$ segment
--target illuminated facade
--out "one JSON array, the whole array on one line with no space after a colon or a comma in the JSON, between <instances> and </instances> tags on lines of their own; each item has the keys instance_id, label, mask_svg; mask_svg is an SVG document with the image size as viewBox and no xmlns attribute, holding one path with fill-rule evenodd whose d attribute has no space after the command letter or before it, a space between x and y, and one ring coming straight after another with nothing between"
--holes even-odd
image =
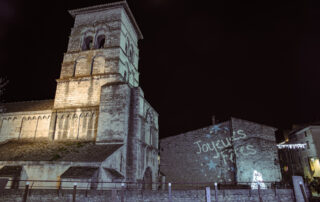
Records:
<instances>
[{"instance_id":1,"label":"illuminated facade","mask_svg":"<svg viewBox=\"0 0 320 202\"><path fill-rule=\"evenodd\" d=\"M320 178L320 166L319 162L320 152L320 125L310 125L305 127L301 127L290 132L287 140L286 144L298 144L305 145L304 148L288 149L281 149L280 156L282 164L281 167L282 167L283 177L289 181L292 175L300 175L310 182L316 178Z\"/></svg>"},{"instance_id":2,"label":"illuminated facade","mask_svg":"<svg viewBox=\"0 0 320 202\"><path fill-rule=\"evenodd\" d=\"M94 168L91 173L84 174L84 178L95 179L107 181L128 181L135 182L142 181L153 182L157 180L158 172L158 114L145 99L143 92L139 85L138 61L139 57L138 41L143 37L127 3L124 1L68 11L75 20L69 39L68 48L63 58L60 77L57 81L57 88L54 100L35 101L5 104L6 112L0 115L0 142L5 143L0 146L0 178L2 169L9 169L17 165L21 167L20 179L32 179L57 180L61 178L72 178L72 172L77 172L82 169ZM31 155L27 152L26 144L36 147L43 144L54 152L50 154L47 150ZM10 148L15 140L27 140L19 142L19 148L11 154L2 150ZM74 141L80 141L84 149L79 148L69 151ZM71 142L69 147L65 147L66 153L56 150L64 142ZM32 162L37 160L37 155L42 164ZM76 157L73 151L83 154ZM24 150L23 154L18 154L19 149ZM50 144L46 145L47 140Z\"/></svg>"},{"instance_id":3,"label":"illuminated facade","mask_svg":"<svg viewBox=\"0 0 320 202\"><path fill-rule=\"evenodd\" d=\"M224 122L163 139L160 140L160 170L163 174L168 182L195 183L212 183L216 182L221 183L242 184L250 184L253 189L257 188L259 184L261 188L267 188L271 183L281 181L281 175L275 136L276 129L272 127L235 118L232 118L228 121Z\"/></svg>"}]
</instances>

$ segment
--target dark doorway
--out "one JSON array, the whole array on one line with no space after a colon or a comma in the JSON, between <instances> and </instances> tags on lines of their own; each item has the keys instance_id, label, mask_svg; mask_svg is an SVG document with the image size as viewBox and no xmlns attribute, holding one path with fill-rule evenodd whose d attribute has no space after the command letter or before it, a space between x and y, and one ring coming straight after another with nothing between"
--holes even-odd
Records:
<instances>
[{"instance_id":1,"label":"dark doorway","mask_svg":"<svg viewBox=\"0 0 320 202\"><path fill-rule=\"evenodd\" d=\"M145 172L144 174L143 181L143 189L151 190L152 188L152 172L150 167L148 167Z\"/></svg>"}]
</instances>

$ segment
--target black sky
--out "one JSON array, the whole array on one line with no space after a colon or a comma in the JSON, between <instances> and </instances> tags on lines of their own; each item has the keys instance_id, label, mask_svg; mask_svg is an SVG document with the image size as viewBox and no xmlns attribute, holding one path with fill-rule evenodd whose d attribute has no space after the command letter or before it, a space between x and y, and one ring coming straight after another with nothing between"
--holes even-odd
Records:
<instances>
[{"instance_id":1,"label":"black sky","mask_svg":"<svg viewBox=\"0 0 320 202\"><path fill-rule=\"evenodd\" d=\"M140 54L139 68L140 72L140 83L147 99L160 115L160 138L209 125L213 114L220 120L232 116L281 128L288 128L295 123L302 123L320 120L320 25L320 2L299 0L239 1L222 0L200 1L174 0L128 0L129 5L141 29L145 39L139 42ZM0 76L5 76L10 82L3 97L5 102L29 100L54 99L56 80L59 76L63 54L66 50L69 36L73 21L67 10L109 2L100 0L29 1L14 0L0 0Z\"/></svg>"}]
</instances>

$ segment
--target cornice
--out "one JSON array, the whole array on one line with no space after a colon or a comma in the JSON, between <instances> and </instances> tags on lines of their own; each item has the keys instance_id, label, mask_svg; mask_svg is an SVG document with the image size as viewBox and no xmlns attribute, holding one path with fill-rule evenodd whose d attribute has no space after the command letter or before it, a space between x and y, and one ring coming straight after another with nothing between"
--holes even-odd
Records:
<instances>
[{"instance_id":1,"label":"cornice","mask_svg":"<svg viewBox=\"0 0 320 202\"><path fill-rule=\"evenodd\" d=\"M124 8L133 24L134 27L138 35L139 40L140 39L143 39L143 36L141 31L130 9L126 1L118 1L120 2L109 3L93 6L82 8L71 10L68 11L73 18L77 17L76 16L76 15L90 13L107 10L107 9L114 8Z\"/></svg>"}]
</instances>

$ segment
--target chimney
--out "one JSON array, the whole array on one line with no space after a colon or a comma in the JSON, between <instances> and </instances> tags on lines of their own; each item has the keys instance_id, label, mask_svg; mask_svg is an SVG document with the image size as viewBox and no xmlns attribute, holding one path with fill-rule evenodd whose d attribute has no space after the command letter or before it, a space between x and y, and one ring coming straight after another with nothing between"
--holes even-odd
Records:
<instances>
[{"instance_id":1,"label":"chimney","mask_svg":"<svg viewBox=\"0 0 320 202\"><path fill-rule=\"evenodd\" d=\"M216 120L214 114L212 117L212 125L215 125L216 124Z\"/></svg>"}]
</instances>

